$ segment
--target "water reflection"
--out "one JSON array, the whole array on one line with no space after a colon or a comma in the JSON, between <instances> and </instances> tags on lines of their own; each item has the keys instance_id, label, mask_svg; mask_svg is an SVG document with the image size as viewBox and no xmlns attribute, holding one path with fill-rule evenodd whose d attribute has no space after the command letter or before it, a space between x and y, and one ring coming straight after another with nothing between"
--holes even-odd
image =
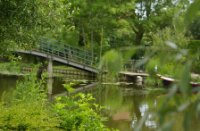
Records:
<instances>
[{"instance_id":1,"label":"water reflection","mask_svg":"<svg viewBox=\"0 0 200 131\"><path fill-rule=\"evenodd\" d=\"M99 92L95 94L94 92L94 94L98 102L102 105L107 107L109 109L105 111L106 116L108 116L109 121L108 119L107 125L112 128L116 128L122 131L129 131L133 130L136 124L138 124L139 120L143 117L144 117L145 113L148 112L147 118L144 124L144 126L143 131L152 130L156 128L157 124L153 117L153 114L151 113L157 105L157 101L156 101L154 96L152 95L147 95L145 91L143 91L140 89L136 89L109 85L109 86L104 85L103 87L98 87L101 89L101 93L99 95Z\"/></svg>"},{"instance_id":2,"label":"water reflection","mask_svg":"<svg viewBox=\"0 0 200 131\"><path fill-rule=\"evenodd\" d=\"M150 111L151 110L151 106L149 106L149 103L155 103L155 101L153 101L154 97L147 97L146 93L144 91L140 90L135 90L132 88L128 88L116 86L112 86L111 85L107 86L100 87L102 86L100 86L96 88L91 88L93 89L87 92L92 93L93 93L96 98L98 103L107 107L109 109L104 112L109 119L110 120L106 123L109 127L114 128L116 128L120 130L125 131L133 130L135 123L137 123L143 116L146 111ZM9 77L1 76L0 79L0 94L2 97L2 92L5 91L9 92L16 87L16 82L18 78L19 77L15 77L7 76ZM59 93L64 91L65 90L62 86L63 82L64 83L63 79L54 79L53 86L53 93ZM156 123L155 123L150 115L145 123L145 126L149 128L156 127Z\"/></svg>"},{"instance_id":3,"label":"water reflection","mask_svg":"<svg viewBox=\"0 0 200 131\"><path fill-rule=\"evenodd\" d=\"M165 100L165 95L163 95L159 93L148 94L147 92L140 88L134 87L126 87L110 85L102 85L104 86L99 86L96 91L92 91L89 93L93 93L96 98L98 103L109 108L103 112L108 118L108 121L105 123L108 127L118 129L121 131L133 131L136 126L138 126L138 122L144 117L146 118L142 127L142 131L153 131L159 128L160 128L153 113L158 111L158 104L159 106L164 98ZM188 114L180 113L175 115L171 114L166 117L166 121L171 122L169 121L174 121L173 125L172 130L176 131L180 131L184 130L183 128L183 124L185 121L184 116ZM199 123L200 121L200 117L198 117L197 113L191 106L191 109L188 109L190 114L193 115L189 118L187 117L185 118L189 119L190 127L193 131L199 131L200 127ZM182 97L181 95L177 95L177 96L181 101Z\"/></svg>"},{"instance_id":4,"label":"water reflection","mask_svg":"<svg viewBox=\"0 0 200 131\"><path fill-rule=\"evenodd\" d=\"M163 100L164 96L159 94L149 94L141 88L133 87L116 86L110 85L101 85L96 88L91 88L91 90L87 90L86 92L94 94L94 96L99 104L108 107L103 113L108 117L108 121L105 124L109 127L118 129L122 131L133 131L139 120L140 120L145 116L146 112L148 112L146 121L145 121L143 126L142 131L152 131L159 126L156 122L152 113L157 110L157 106L160 105L161 100ZM15 88L18 77L8 76L0 76L0 96L2 96L3 91L11 92L11 90ZM175 116L172 114L167 117L167 121L171 121L171 119L175 120L175 123L173 127L173 131L178 131L183 130L182 125L184 121L184 116L187 115L183 113L179 113L179 114ZM190 114L192 114L190 122L191 126L194 131L198 131L200 128L199 121L200 115L196 113L192 107L188 109ZM62 86L63 82L64 83L63 79L58 79L54 79L53 86L53 93L57 94L66 90ZM176 97L182 97L180 94Z\"/></svg>"},{"instance_id":5,"label":"water reflection","mask_svg":"<svg viewBox=\"0 0 200 131\"><path fill-rule=\"evenodd\" d=\"M7 92L7 93L12 91L16 86L16 83L19 78L15 76L12 76L0 75L0 95L1 97L3 93Z\"/></svg>"}]
</instances>

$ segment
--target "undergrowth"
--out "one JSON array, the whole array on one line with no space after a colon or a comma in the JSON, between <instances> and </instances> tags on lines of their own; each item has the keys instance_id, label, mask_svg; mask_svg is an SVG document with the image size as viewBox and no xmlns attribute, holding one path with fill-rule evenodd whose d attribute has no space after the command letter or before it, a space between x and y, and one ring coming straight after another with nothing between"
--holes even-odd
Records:
<instances>
[{"instance_id":1,"label":"undergrowth","mask_svg":"<svg viewBox=\"0 0 200 131\"><path fill-rule=\"evenodd\" d=\"M79 94L72 96L68 96L60 97L56 98L55 102L49 102L47 96L45 89L45 85L43 80L39 81L35 76L31 75L18 82L15 91L10 96L4 95L0 104L0 130L53 130L51 131L60 130L100 130L98 131L104 130L108 130L102 123L102 117L95 111L100 111L99 105L94 103L94 99L91 95Z\"/></svg>"}]
</instances>

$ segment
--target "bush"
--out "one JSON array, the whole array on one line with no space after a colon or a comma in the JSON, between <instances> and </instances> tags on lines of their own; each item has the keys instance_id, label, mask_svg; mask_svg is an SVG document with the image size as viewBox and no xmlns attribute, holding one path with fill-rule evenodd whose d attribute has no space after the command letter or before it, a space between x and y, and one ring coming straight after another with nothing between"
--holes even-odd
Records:
<instances>
[{"instance_id":1,"label":"bush","mask_svg":"<svg viewBox=\"0 0 200 131\"><path fill-rule=\"evenodd\" d=\"M102 123L101 118L95 111L100 111L99 105L94 104L94 98L90 94L86 95L82 94L78 94L74 96L64 97L58 97L55 103L51 103L47 100L47 96L45 90L44 84L45 85L42 81L38 81L35 76L29 76L21 81L17 83L17 86L10 99L6 101L2 101L0 104L0 130L107 130Z\"/></svg>"},{"instance_id":2,"label":"bush","mask_svg":"<svg viewBox=\"0 0 200 131\"><path fill-rule=\"evenodd\" d=\"M85 95L85 94L80 93L73 96L60 97L56 98L56 102L55 106L54 106L57 113L61 119L61 123L60 128L64 129L65 130L104 130L104 131L108 130L102 123L102 118L95 112L100 110L99 105L95 104L93 104L94 102L94 98L89 94Z\"/></svg>"},{"instance_id":3,"label":"bush","mask_svg":"<svg viewBox=\"0 0 200 131\"><path fill-rule=\"evenodd\" d=\"M10 101L3 101L0 105L0 129L5 130L45 130L52 129L56 128L59 124L59 120L58 117L56 117L55 113L51 111L51 108L47 101L45 92L42 89L42 82L36 82L36 78L31 76L30 76L17 83L17 86L15 91L14 92Z\"/></svg>"}]
</instances>

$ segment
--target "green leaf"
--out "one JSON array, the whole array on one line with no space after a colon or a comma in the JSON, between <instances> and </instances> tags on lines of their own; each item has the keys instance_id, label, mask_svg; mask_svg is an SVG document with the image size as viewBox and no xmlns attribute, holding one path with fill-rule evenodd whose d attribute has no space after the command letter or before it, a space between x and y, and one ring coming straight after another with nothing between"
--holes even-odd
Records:
<instances>
[{"instance_id":1,"label":"green leaf","mask_svg":"<svg viewBox=\"0 0 200 131\"><path fill-rule=\"evenodd\" d=\"M120 71L121 71L121 70L123 66L123 61L122 54L119 52L115 50L111 50L107 52L106 52L102 59L101 63L100 64L100 68L103 70L107 69L110 73L111 71L111 74L115 74Z\"/></svg>"},{"instance_id":2,"label":"green leaf","mask_svg":"<svg viewBox=\"0 0 200 131\"><path fill-rule=\"evenodd\" d=\"M197 16L198 12L199 10L200 12L200 0L195 0L188 9L185 17L185 21L186 25L187 25L193 21L193 19Z\"/></svg>"},{"instance_id":3,"label":"green leaf","mask_svg":"<svg viewBox=\"0 0 200 131\"><path fill-rule=\"evenodd\" d=\"M69 84L63 84L64 88L70 93L74 91L74 89L72 87L73 84L71 83Z\"/></svg>"},{"instance_id":4,"label":"green leaf","mask_svg":"<svg viewBox=\"0 0 200 131\"><path fill-rule=\"evenodd\" d=\"M186 96L187 96L191 93L191 89L189 85L190 79L190 70L191 64L190 63L186 63L186 64L183 69L181 74L181 78L179 83L181 92Z\"/></svg>"}]
</instances>

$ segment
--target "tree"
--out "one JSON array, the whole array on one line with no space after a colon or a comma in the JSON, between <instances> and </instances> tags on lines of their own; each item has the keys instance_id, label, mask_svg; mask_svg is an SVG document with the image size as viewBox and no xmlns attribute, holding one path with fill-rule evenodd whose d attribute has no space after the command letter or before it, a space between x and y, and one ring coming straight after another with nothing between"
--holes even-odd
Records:
<instances>
[{"instance_id":1,"label":"tree","mask_svg":"<svg viewBox=\"0 0 200 131\"><path fill-rule=\"evenodd\" d=\"M64 7L63 3L61 0L55 1L51 0L47 1L35 0L34 1L28 0L1 0L0 3L0 20L1 18L0 25L0 44L2 45L0 48L1 55L5 54L5 50L10 50L8 49L13 48L21 46L32 46L35 41L48 32L52 32L53 33L58 30L61 26L63 21L64 16L63 18Z\"/></svg>"},{"instance_id":2,"label":"tree","mask_svg":"<svg viewBox=\"0 0 200 131\"><path fill-rule=\"evenodd\" d=\"M199 15L196 19L195 17L195 21L194 19L193 21L188 27L188 33L194 38L192 39L199 40L200 40L200 17Z\"/></svg>"},{"instance_id":3,"label":"tree","mask_svg":"<svg viewBox=\"0 0 200 131\"><path fill-rule=\"evenodd\" d=\"M116 1L96 0L98 1L83 0L85 1L76 0L70 1L72 4L71 8L72 12L74 12L71 19L74 24L76 32L78 35L79 40L77 42L78 45L84 47L90 48L95 47L97 51L98 49L102 44L103 50L106 50L113 47L117 47L127 45L131 45L133 38L134 33L131 29L130 31L131 26L128 20L124 19L123 17L124 15L128 15L133 10L134 6L134 0Z\"/></svg>"},{"instance_id":4,"label":"tree","mask_svg":"<svg viewBox=\"0 0 200 131\"><path fill-rule=\"evenodd\" d=\"M162 29L166 27L173 26L173 20L174 14L176 14L181 7L179 2L175 2L172 0L163 0L158 2L157 0L128 0L120 1L122 0L114 1L99 0L95 1L87 0L82 1L78 0L71 0L72 5L70 9L72 13L71 21L74 25L78 38L77 44L80 46L85 46L90 48L92 43L99 47L101 42L103 42L104 49L116 47L136 45L140 45L144 43L148 43L151 42L151 34L155 32L159 29ZM102 29L103 31L103 37L102 34Z\"/></svg>"},{"instance_id":5,"label":"tree","mask_svg":"<svg viewBox=\"0 0 200 131\"><path fill-rule=\"evenodd\" d=\"M134 20L133 29L136 35L135 40L135 44L137 45L141 45L144 37L145 36L149 37L149 34L155 33L158 29L163 29L167 27L172 27L174 15L176 15L181 7L177 6L181 3L175 2L172 0L162 0L158 2L157 0L147 0L149 1L143 0L136 0L136 4L134 12L135 13L133 18Z\"/></svg>"}]
</instances>

